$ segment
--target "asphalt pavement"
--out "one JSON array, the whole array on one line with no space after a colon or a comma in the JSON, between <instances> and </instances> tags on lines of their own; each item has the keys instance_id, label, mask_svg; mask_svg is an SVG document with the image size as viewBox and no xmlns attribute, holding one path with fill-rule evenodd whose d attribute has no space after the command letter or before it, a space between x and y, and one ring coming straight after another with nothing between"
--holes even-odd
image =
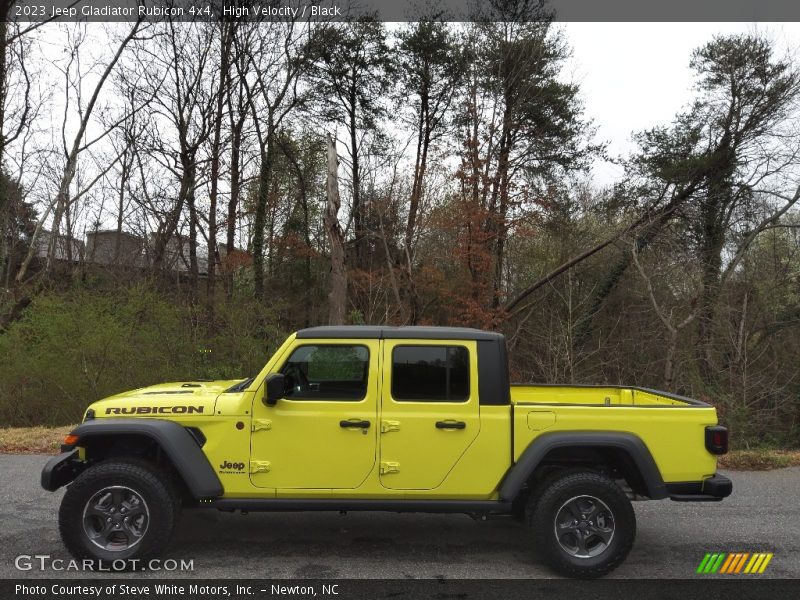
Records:
<instances>
[{"instance_id":1,"label":"asphalt pavement","mask_svg":"<svg viewBox=\"0 0 800 600\"><path fill-rule=\"evenodd\" d=\"M469 516L377 513L272 513L231 514L208 510L185 511L165 558L193 562L193 572L167 571L138 573L136 577L261 578L551 578L553 574L533 557L531 550L534 541L524 525L506 517L475 522ZM721 503L680 503L667 500L634 503L638 528L636 543L626 562L609 577L630 578L692 578L705 552L771 552L775 555L762 577L800 578L800 467L764 472L726 472L734 483L733 495ZM49 555L45 562L70 558L59 537L56 518L62 492L48 493L39 486L39 475L47 456L0 455L0 578L108 577L98 572L38 570L41 559L17 559L21 556ZM29 570L18 570L15 564L32 566Z\"/></svg>"}]
</instances>

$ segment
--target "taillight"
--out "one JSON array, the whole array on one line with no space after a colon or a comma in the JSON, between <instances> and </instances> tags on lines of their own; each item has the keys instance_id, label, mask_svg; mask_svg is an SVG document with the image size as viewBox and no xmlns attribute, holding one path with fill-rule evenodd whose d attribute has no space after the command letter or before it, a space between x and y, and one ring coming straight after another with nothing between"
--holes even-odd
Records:
<instances>
[{"instance_id":1,"label":"taillight","mask_svg":"<svg viewBox=\"0 0 800 600\"><path fill-rule=\"evenodd\" d=\"M717 425L718 426L708 426L705 430L705 446L710 453L717 455L722 455L728 453L729 441L728 431L726 427Z\"/></svg>"}]
</instances>

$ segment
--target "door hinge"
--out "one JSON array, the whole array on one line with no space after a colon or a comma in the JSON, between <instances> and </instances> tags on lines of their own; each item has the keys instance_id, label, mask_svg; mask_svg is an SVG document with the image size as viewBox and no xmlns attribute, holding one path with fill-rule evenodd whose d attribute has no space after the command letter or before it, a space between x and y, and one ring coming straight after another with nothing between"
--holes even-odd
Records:
<instances>
[{"instance_id":1,"label":"door hinge","mask_svg":"<svg viewBox=\"0 0 800 600\"><path fill-rule=\"evenodd\" d=\"M269 472L271 464L269 461L250 461L250 474L254 473Z\"/></svg>"},{"instance_id":2,"label":"door hinge","mask_svg":"<svg viewBox=\"0 0 800 600\"><path fill-rule=\"evenodd\" d=\"M262 430L272 430L272 421L267 419L253 419L251 427L251 432L256 432Z\"/></svg>"},{"instance_id":3,"label":"door hinge","mask_svg":"<svg viewBox=\"0 0 800 600\"><path fill-rule=\"evenodd\" d=\"M400 463L396 462L381 462L380 467L380 474L384 474L399 473L400 469Z\"/></svg>"},{"instance_id":4,"label":"door hinge","mask_svg":"<svg viewBox=\"0 0 800 600\"><path fill-rule=\"evenodd\" d=\"M395 431L400 431L400 422L392 420L384 420L381 424L381 432L383 433Z\"/></svg>"}]
</instances>

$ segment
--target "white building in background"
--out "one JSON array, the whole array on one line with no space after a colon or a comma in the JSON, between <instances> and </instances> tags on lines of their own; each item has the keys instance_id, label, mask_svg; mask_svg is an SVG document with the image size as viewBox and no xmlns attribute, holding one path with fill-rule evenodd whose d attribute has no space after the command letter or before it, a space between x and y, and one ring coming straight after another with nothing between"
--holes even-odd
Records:
<instances>
[{"instance_id":1,"label":"white building in background","mask_svg":"<svg viewBox=\"0 0 800 600\"><path fill-rule=\"evenodd\" d=\"M58 261L67 261L70 254L72 262L84 262L88 264L134 268L147 268L151 265L153 249L155 244L155 233L146 238L131 233L112 230L99 230L86 233L86 242L62 235L58 236L54 258ZM162 265L164 270L181 274L188 274L190 270L189 239L175 234L167 242ZM36 258L46 259L52 236L51 232L42 229L36 245ZM203 245L197 248L198 275L207 277L208 269L208 257L207 248ZM223 244L218 247L220 261L224 261L227 254L227 248Z\"/></svg>"},{"instance_id":2,"label":"white building in background","mask_svg":"<svg viewBox=\"0 0 800 600\"><path fill-rule=\"evenodd\" d=\"M84 258L84 242L75 238L60 234L56 237L53 260L79 262ZM36 244L35 256L40 259L46 259L48 255L53 236L52 232L42 229L37 237Z\"/></svg>"},{"instance_id":3,"label":"white building in background","mask_svg":"<svg viewBox=\"0 0 800 600\"><path fill-rule=\"evenodd\" d=\"M115 230L105 230L87 233L85 259L87 263L106 265L116 265L128 267L146 267L148 263L146 248L144 238L125 232L119 232Z\"/></svg>"}]
</instances>

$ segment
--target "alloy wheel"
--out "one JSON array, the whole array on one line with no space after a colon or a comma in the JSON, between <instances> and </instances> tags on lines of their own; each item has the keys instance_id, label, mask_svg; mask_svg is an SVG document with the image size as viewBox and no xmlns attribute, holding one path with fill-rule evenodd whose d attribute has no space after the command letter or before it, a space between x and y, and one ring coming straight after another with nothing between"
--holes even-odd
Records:
<instances>
[{"instance_id":1,"label":"alloy wheel","mask_svg":"<svg viewBox=\"0 0 800 600\"><path fill-rule=\"evenodd\" d=\"M139 543L147 531L150 519L149 509L143 497L133 489L123 486L108 486L95 493L86 504L83 513L83 525L85 534L92 543L102 549L112 552L123 552Z\"/></svg>"},{"instance_id":2,"label":"alloy wheel","mask_svg":"<svg viewBox=\"0 0 800 600\"><path fill-rule=\"evenodd\" d=\"M602 554L609 546L614 536L615 530L615 523L614 516L608 505L598 498L587 495L572 497L564 503L557 512L554 522L555 535L560 547L568 554L577 558L591 558Z\"/></svg>"}]
</instances>

